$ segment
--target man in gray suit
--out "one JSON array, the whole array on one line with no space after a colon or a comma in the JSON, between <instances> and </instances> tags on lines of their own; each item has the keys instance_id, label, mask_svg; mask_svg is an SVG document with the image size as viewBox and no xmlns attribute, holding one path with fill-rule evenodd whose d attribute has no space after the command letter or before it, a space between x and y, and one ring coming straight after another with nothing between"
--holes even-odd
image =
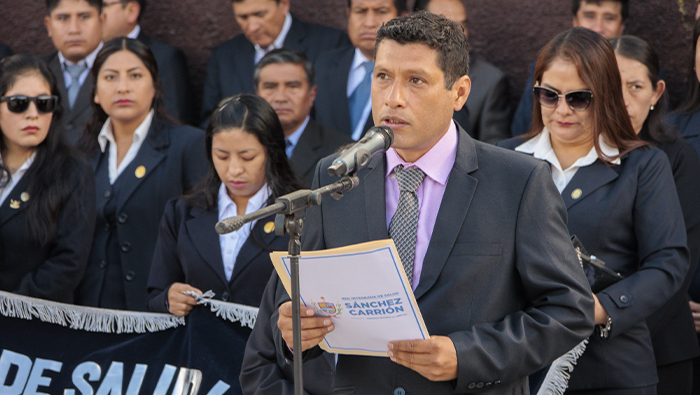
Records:
<instances>
[{"instance_id":1,"label":"man in gray suit","mask_svg":"<svg viewBox=\"0 0 700 395\"><path fill-rule=\"evenodd\" d=\"M263 98L273 107L281 122L287 146L287 155L293 170L306 187L310 186L314 174L313 170L320 159L333 153L341 146L353 142L351 138L316 123L309 115L315 99L317 89L314 83L314 71L311 62L300 52L284 48L271 51L260 60L254 70L254 80L257 95Z\"/></svg>"},{"instance_id":2,"label":"man in gray suit","mask_svg":"<svg viewBox=\"0 0 700 395\"><path fill-rule=\"evenodd\" d=\"M482 141L492 144L510 137L510 130L511 108L507 77L500 69L485 60L470 55L469 74L472 84L472 89L466 104L466 108L469 115L469 125L463 125L471 136ZM462 25L468 38L468 18L466 9L462 0L417 0L415 10L425 10L445 17Z\"/></svg>"},{"instance_id":3,"label":"man in gray suit","mask_svg":"<svg viewBox=\"0 0 700 395\"><path fill-rule=\"evenodd\" d=\"M47 15L44 20L49 36L57 51L44 58L56 78L64 111L62 121L68 141L73 143L77 141L92 113L91 106L91 94L93 83L89 71L102 44L102 21L101 16L102 0L47 0Z\"/></svg>"},{"instance_id":4,"label":"man in gray suit","mask_svg":"<svg viewBox=\"0 0 700 395\"><path fill-rule=\"evenodd\" d=\"M385 155L377 155L358 174L361 184L338 201L330 199L307 211L303 247L307 250L320 250L393 237L430 336L427 340L393 341L387 347L389 358L339 355L334 378L334 393L454 394L478 391L491 394L527 393L527 375L547 365L586 338L593 330L594 299L569 239L566 223L566 210L546 165L472 139L452 121L453 112L462 108L470 92L467 41L458 24L424 11L391 20L378 31L372 91L372 111L375 124L392 127L396 138ZM263 359L277 355L308 360L320 354L319 342L335 327L329 318L313 316L313 309L302 308L302 344L292 344L291 301L280 293L273 304L264 295L259 314L278 324L255 328L247 346L242 375L264 382L270 378ZM326 173L333 157L320 161L314 180L314 188L336 180ZM275 292L273 281L265 293ZM271 357L268 365L279 363ZM271 354L269 344L276 344Z\"/></svg>"}]
</instances>

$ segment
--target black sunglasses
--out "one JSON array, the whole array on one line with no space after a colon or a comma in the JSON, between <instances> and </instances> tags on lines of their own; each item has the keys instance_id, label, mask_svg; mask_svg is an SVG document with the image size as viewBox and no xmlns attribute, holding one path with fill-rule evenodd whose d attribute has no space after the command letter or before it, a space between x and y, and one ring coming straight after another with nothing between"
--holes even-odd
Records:
<instances>
[{"instance_id":1,"label":"black sunglasses","mask_svg":"<svg viewBox=\"0 0 700 395\"><path fill-rule=\"evenodd\" d=\"M592 100L593 95L591 91L588 90L572 91L562 95L551 89L540 86L535 86L533 89L534 94L540 104L545 107L550 108L556 107L560 98L564 98L569 108L575 111L583 111L588 108Z\"/></svg>"},{"instance_id":2,"label":"black sunglasses","mask_svg":"<svg viewBox=\"0 0 700 395\"><path fill-rule=\"evenodd\" d=\"M57 96L47 95L43 95L34 97L30 97L21 95L16 95L14 96L10 96L0 97L0 102L7 102L8 110L14 113L24 113L28 108L30 102L34 102L39 113L50 113L55 111L58 98Z\"/></svg>"}]
</instances>

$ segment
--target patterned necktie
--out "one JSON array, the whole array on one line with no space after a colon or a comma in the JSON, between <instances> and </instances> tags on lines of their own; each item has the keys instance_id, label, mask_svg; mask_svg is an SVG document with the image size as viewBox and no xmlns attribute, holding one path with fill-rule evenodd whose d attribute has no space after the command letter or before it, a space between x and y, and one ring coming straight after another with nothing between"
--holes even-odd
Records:
<instances>
[{"instance_id":1,"label":"patterned necktie","mask_svg":"<svg viewBox=\"0 0 700 395\"><path fill-rule=\"evenodd\" d=\"M351 135L352 135L360 122L362 122L362 116L365 106L369 99L371 91L371 85L374 63L373 61L365 61L362 65L365 69L365 75L363 79L353 92L349 98L349 106L351 121Z\"/></svg>"},{"instance_id":2,"label":"patterned necktie","mask_svg":"<svg viewBox=\"0 0 700 395\"><path fill-rule=\"evenodd\" d=\"M412 168L407 170L403 170L403 165L399 165L394 170L399 185L400 195L397 209L391 220L389 227L389 234L395 243L405 271L409 282L412 285L417 231L417 227L419 212L419 202L415 192L425 177L425 173L418 168Z\"/></svg>"},{"instance_id":3,"label":"patterned necktie","mask_svg":"<svg viewBox=\"0 0 700 395\"><path fill-rule=\"evenodd\" d=\"M65 64L66 71L70 74L71 78L71 84L67 91L68 95L69 107L72 108L77 97L78 93L80 89L80 84L79 77L87 67L84 63L73 65Z\"/></svg>"}]
</instances>

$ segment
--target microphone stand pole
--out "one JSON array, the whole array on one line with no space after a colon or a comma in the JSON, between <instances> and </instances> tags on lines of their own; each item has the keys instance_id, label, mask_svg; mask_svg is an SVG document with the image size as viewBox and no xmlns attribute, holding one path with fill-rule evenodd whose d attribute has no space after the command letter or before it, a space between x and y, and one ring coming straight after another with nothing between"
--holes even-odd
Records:
<instances>
[{"instance_id":1,"label":"microphone stand pole","mask_svg":"<svg viewBox=\"0 0 700 395\"><path fill-rule=\"evenodd\" d=\"M275 220L275 234L281 236L288 234L290 238L288 246L288 256L290 260L292 296L293 342L296 347L294 362L294 379L295 395L303 395L303 359L301 350L301 302L299 286L299 258L301 250L301 237L303 233L306 208L320 205L323 196L329 194L338 201L342 196L343 192L348 191L359 184L359 180L356 175L352 174L342 178L338 181L316 190L299 190L277 198L274 204L250 214L239 217L235 225L228 227L221 223L217 224L217 232L225 233L237 230L245 223L267 216L273 213L277 213Z\"/></svg>"}]
</instances>

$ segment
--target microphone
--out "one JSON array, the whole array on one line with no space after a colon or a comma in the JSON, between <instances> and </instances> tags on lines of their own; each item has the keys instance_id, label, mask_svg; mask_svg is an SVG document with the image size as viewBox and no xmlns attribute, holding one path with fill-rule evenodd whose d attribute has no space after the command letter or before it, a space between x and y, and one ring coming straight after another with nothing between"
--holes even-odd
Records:
<instances>
[{"instance_id":1,"label":"microphone","mask_svg":"<svg viewBox=\"0 0 700 395\"><path fill-rule=\"evenodd\" d=\"M384 126L373 126L365 136L347 150L340 154L338 158L334 160L328 170L329 175L339 177L345 176L358 170L367 165L371 157L378 153L382 153L389 149L394 139L394 134L391 128Z\"/></svg>"}]
</instances>

